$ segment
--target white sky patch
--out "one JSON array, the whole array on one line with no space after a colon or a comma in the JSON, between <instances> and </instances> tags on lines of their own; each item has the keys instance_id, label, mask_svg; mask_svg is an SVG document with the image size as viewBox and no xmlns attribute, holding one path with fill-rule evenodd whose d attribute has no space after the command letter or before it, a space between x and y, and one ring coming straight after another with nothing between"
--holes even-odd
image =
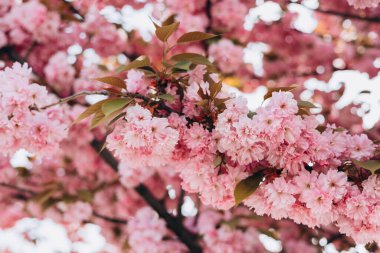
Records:
<instances>
[{"instance_id":1,"label":"white sky patch","mask_svg":"<svg viewBox=\"0 0 380 253\"><path fill-rule=\"evenodd\" d=\"M78 231L78 234L82 241L73 243L73 249L75 252L86 253L100 252L104 249L106 245L106 241L104 237L99 233L101 233L101 229L98 225L92 224L86 224L83 228Z\"/></svg>"},{"instance_id":2,"label":"white sky patch","mask_svg":"<svg viewBox=\"0 0 380 253\"><path fill-rule=\"evenodd\" d=\"M274 2L270 1L266 1L254 8L251 8L248 13L245 19L244 27L246 30L250 30L253 28L254 24L261 20L265 22L271 22L278 21L282 16L282 11L280 5Z\"/></svg>"},{"instance_id":3,"label":"white sky patch","mask_svg":"<svg viewBox=\"0 0 380 253\"><path fill-rule=\"evenodd\" d=\"M26 150L24 149L19 149L12 157L10 161L10 163L14 168L21 167L29 169L32 169L33 164L32 163L29 158L33 158L33 155Z\"/></svg>"},{"instance_id":4,"label":"white sky patch","mask_svg":"<svg viewBox=\"0 0 380 253\"><path fill-rule=\"evenodd\" d=\"M264 96L267 92L267 88L263 86L260 86L251 93L243 93L237 89L233 87L228 87L230 88L229 91L233 93L243 97L247 99L248 103L247 105L250 110L253 111L254 111L262 105Z\"/></svg>"},{"instance_id":5,"label":"white sky patch","mask_svg":"<svg viewBox=\"0 0 380 253\"><path fill-rule=\"evenodd\" d=\"M275 239L264 234L260 234L259 237L260 242L262 243L265 249L271 252L281 252L282 248L281 241Z\"/></svg>"},{"instance_id":6,"label":"white sky patch","mask_svg":"<svg viewBox=\"0 0 380 253\"><path fill-rule=\"evenodd\" d=\"M318 25L318 21L314 18L313 13L313 11L299 4L289 4L288 7L289 11L294 13L298 13L298 15L294 23L293 24L294 28L304 33L312 33Z\"/></svg>"},{"instance_id":7,"label":"white sky patch","mask_svg":"<svg viewBox=\"0 0 380 253\"><path fill-rule=\"evenodd\" d=\"M181 213L182 211L183 216L187 217L191 217L195 216L198 212L198 210L195 205L194 201L188 196L185 196L184 198L184 202L181 208Z\"/></svg>"},{"instance_id":8,"label":"white sky patch","mask_svg":"<svg viewBox=\"0 0 380 253\"><path fill-rule=\"evenodd\" d=\"M127 31L138 30L145 41L150 41L155 29L153 24L150 18L153 12L153 6L150 4L146 4L144 7L138 10L133 9L131 6L126 6L121 10L122 16L122 24L123 28Z\"/></svg>"},{"instance_id":9,"label":"white sky patch","mask_svg":"<svg viewBox=\"0 0 380 253\"><path fill-rule=\"evenodd\" d=\"M254 73L259 76L263 76L264 72L263 65L263 61L264 53L269 51L269 47L267 44L259 42L254 42L256 43L250 42L252 43L248 43L248 44L244 50L244 56L243 61L248 64L251 64L253 68Z\"/></svg>"},{"instance_id":10,"label":"white sky patch","mask_svg":"<svg viewBox=\"0 0 380 253\"><path fill-rule=\"evenodd\" d=\"M328 83L323 82L315 79L311 79L305 82L305 87L312 91L317 89L328 92L339 89L344 83L345 87L345 90L342 96L335 105L339 109L343 108L351 103L358 104L362 104L362 108L358 112L363 118L363 126L366 130L372 128L380 119L380 75L370 80L368 74L353 70L346 70L344 71L337 71L333 73L332 77ZM360 93L363 91L368 91L371 93Z\"/></svg>"},{"instance_id":11,"label":"white sky patch","mask_svg":"<svg viewBox=\"0 0 380 253\"><path fill-rule=\"evenodd\" d=\"M106 240L100 233L101 230L99 226L92 224L88 224L78 230L78 235L81 241L72 243L69 238L65 229L62 225L56 223L49 219L41 220L29 218L24 218L16 223L16 224L12 229L0 230L0 253L8 249L13 253L70 253L74 251L80 253L99 253L103 251L106 245Z\"/></svg>"}]
</instances>

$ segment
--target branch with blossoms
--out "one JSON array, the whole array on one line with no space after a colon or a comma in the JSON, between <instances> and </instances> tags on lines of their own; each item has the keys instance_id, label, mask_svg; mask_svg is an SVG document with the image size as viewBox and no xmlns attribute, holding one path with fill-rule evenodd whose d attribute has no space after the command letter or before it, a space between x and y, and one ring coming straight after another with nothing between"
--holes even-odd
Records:
<instances>
[{"instance_id":1,"label":"branch with blossoms","mask_svg":"<svg viewBox=\"0 0 380 253\"><path fill-rule=\"evenodd\" d=\"M101 101L91 106L78 117L79 120L93 115L92 126L106 122L114 126L113 132L107 137L106 145L120 161L119 170L122 180L127 187L134 187L140 193L150 194L137 185L147 176L161 169L163 165L176 167L172 160L177 162L173 156L179 145L184 146L191 158L197 157L196 163L191 165L182 165L180 173L186 191L199 193L204 203L209 203L218 208L227 209L243 202L261 215L268 214L275 218L289 218L310 226L314 226L337 222L338 226L360 242L375 240L372 236L365 239L345 228L335 217L340 216L350 219L356 219L347 215L346 211L337 214L331 207L341 205L342 211L347 204L343 198L357 187L361 188L378 179L374 174L380 166L374 155L376 147L365 135L353 136L331 125L324 129L319 127L315 119L309 115L309 110L316 107L308 101L295 101L289 91L295 87L282 87L269 90L264 99L271 99L268 104L252 114L230 94L222 89L223 85L215 74L215 70L207 59L201 55L189 53L167 56L168 50L164 48L162 64L159 68L151 64L147 56L140 57L119 71L128 71L128 77L132 79L132 74L139 76L140 86L136 87L134 82L124 81L115 77L106 77L98 79L112 86L113 97ZM175 22L161 26L156 24L156 36L166 44L170 44L169 38L179 26ZM214 35L197 32L192 32L178 36L175 43L187 43L212 38ZM200 165L209 169L196 187L191 183L193 174ZM330 150L323 147L331 139L340 140L336 150ZM164 104L181 114L160 110L160 104ZM131 97L127 95L134 92L150 98L139 101L138 97ZM309 216L308 221L300 220L299 211ZM210 195L215 186L221 190L217 196ZM355 171L360 172L353 182L349 181ZM368 221L372 226L374 235L378 229L374 223ZM323 212L326 220L320 219L319 212ZM328 181L328 185L319 185L319 181ZM368 192L362 191L363 198L369 197ZM128 175L140 174L138 180ZM303 184L312 189L310 193L304 188ZM160 214L160 208L153 208ZM304 170L307 164L310 170ZM328 145L335 145L335 140ZM143 166L144 173L139 173ZM224 186L217 186L222 181ZM211 189L206 187L213 184Z\"/></svg>"},{"instance_id":2,"label":"branch with blossoms","mask_svg":"<svg viewBox=\"0 0 380 253\"><path fill-rule=\"evenodd\" d=\"M39 212L67 223L86 222L95 215L112 234L128 234L128 242L123 249L140 250L153 241L161 246L176 244L177 252L211 250L218 252L231 246L230 252L262 252L263 248L251 243L258 236L257 231L278 239L277 234L267 227L261 231L260 224L252 222L253 212L279 219L289 219L311 228L333 224L333 229L324 235L327 240L341 242L351 239L337 237L337 229L361 243L375 241L379 230L377 219L379 170L378 145L363 135L354 135L334 125L321 126L310 112L316 105L306 101L297 101L290 92L294 87L269 88L262 106L255 111L249 111L245 100L230 93L223 77L209 60L214 59L219 69L230 77L248 75L242 64L243 48L252 38L241 38L238 25L248 9L241 1L226 1L217 2L207 1L205 11L210 22L205 31L226 29L231 32L220 39L212 34L187 30L172 18L156 25L156 36L151 45L164 48L161 54L139 48L125 51L130 56L142 51L146 54L117 69L113 62L85 71L79 56L73 65L64 62L65 54L41 51L41 44L34 44L26 55L16 46L14 52L31 57L32 66L55 87L61 88L54 96L38 84L29 84L30 68L17 64L1 72L0 77L4 84L0 89L2 116L0 136L5 141L0 144L1 154L9 157L21 147L33 153L30 162L39 164L17 176L39 189L40 195L35 203L47 209ZM330 43L288 29L291 25L286 16L282 27L276 22L273 26L284 34L265 29L256 33L259 41L265 41L265 31L279 36L267 36L273 51L266 55L268 62L275 63L282 59L287 63L286 76L301 72L317 74L312 67L323 65L331 59L329 53L319 56L319 47ZM116 28L94 20L93 13L86 13L84 21L68 27L78 29L87 44L77 43L85 49L92 48L103 57L123 52L125 44L116 35ZM182 216L180 211L184 197L204 203L197 205L198 212L194 219ZM106 94L105 99L84 108L78 103L62 104L71 101L82 101L81 95ZM285 252L295 252L295 248L310 247L310 231L305 228L306 238L286 244ZM285 38L305 47L291 57L287 57L295 46L280 40ZM226 19L222 11L231 7L237 19ZM53 51L66 50L69 45L63 40ZM1 173L1 179L12 181L15 176ZM151 226L154 235L151 239L143 229ZM71 81L81 89L72 96ZM169 185L175 189L175 198L165 190ZM315 58L310 67L298 61L297 54L306 63ZM35 32L37 40L46 40L48 36ZM39 66L33 58L37 55L45 58ZM96 191L103 184L113 184L103 191ZM204 48L209 51L210 59L198 50ZM271 225L276 231L281 229L280 222ZM209 211L210 206L227 211ZM11 38L11 29L7 28L6 38ZM195 6L193 13L205 13ZM108 134L104 144L98 141ZM40 157L46 157L39 165ZM114 47L103 47L112 43ZM55 27L53 21L48 27ZM162 179L165 183L157 186Z\"/></svg>"}]
</instances>

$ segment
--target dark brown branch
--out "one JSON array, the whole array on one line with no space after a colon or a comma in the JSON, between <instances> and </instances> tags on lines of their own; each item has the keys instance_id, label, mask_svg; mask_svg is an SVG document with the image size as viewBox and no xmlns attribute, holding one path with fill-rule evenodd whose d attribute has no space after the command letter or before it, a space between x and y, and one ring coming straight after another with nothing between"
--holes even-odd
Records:
<instances>
[{"instance_id":1,"label":"dark brown branch","mask_svg":"<svg viewBox=\"0 0 380 253\"><path fill-rule=\"evenodd\" d=\"M72 5L73 4L64 0L62 0L63 4L66 4L64 5L68 6L69 11L73 13L79 20L79 21L83 22L85 19L83 15Z\"/></svg>"},{"instance_id":2,"label":"dark brown branch","mask_svg":"<svg viewBox=\"0 0 380 253\"><path fill-rule=\"evenodd\" d=\"M339 233L333 235L328 239L327 244L333 243L335 241L340 239L344 237L344 235Z\"/></svg>"},{"instance_id":3,"label":"dark brown branch","mask_svg":"<svg viewBox=\"0 0 380 253\"><path fill-rule=\"evenodd\" d=\"M212 16L211 12L212 4L211 0L207 0L206 3L205 8L205 12L207 17L209 21L209 22L206 28L206 32L208 32L208 33L212 31Z\"/></svg>"},{"instance_id":4,"label":"dark brown branch","mask_svg":"<svg viewBox=\"0 0 380 253\"><path fill-rule=\"evenodd\" d=\"M196 241L196 236L187 230L180 221L167 212L166 208L157 200L146 186L141 184L134 188L137 193L156 211L161 218L165 220L167 226L178 238L182 242L187 246L190 252L197 253L201 253L202 249ZM101 142L94 140L92 143L93 148L98 151L100 156L114 171L118 171L118 162L108 150L104 149L100 151L103 146Z\"/></svg>"},{"instance_id":5,"label":"dark brown branch","mask_svg":"<svg viewBox=\"0 0 380 253\"><path fill-rule=\"evenodd\" d=\"M84 91L77 93L67 97L59 99L57 102L44 106L40 108L37 108L43 110L48 108L59 104L66 103L79 97L87 95L109 95L109 92L107 91Z\"/></svg>"},{"instance_id":6,"label":"dark brown branch","mask_svg":"<svg viewBox=\"0 0 380 253\"><path fill-rule=\"evenodd\" d=\"M168 228L176 234L179 240L180 240L189 248L190 252L197 253L203 252L201 248L196 242L196 236L188 231L179 220L174 217L167 212L165 207L160 204L145 185L141 184L137 186L136 185L135 189L154 210L158 213L161 218L165 220Z\"/></svg>"},{"instance_id":7,"label":"dark brown branch","mask_svg":"<svg viewBox=\"0 0 380 253\"><path fill-rule=\"evenodd\" d=\"M367 22L380 23L380 17L371 17L361 16L349 13L345 13L337 11L320 9L313 9L303 5L306 8L313 11L324 14L337 16L346 19L353 19Z\"/></svg>"},{"instance_id":8,"label":"dark brown branch","mask_svg":"<svg viewBox=\"0 0 380 253\"><path fill-rule=\"evenodd\" d=\"M182 206L184 202L185 192L182 188L180 191L180 193L178 198L177 211L177 216L178 220L182 222L183 218L182 210Z\"/></svg>"},{"instance_id":9,"label":"dark brown branch","mask_svg":"<svg viewBox=\"0 0 380 253\"><path fill-rule=\"evenodd\" d=\"M97 217L98 218L102 219L106 221L113 222L111 223L125 224L123 225L127 224L127 220L111 217L110 217L103 215L100 214L94 211L93 212L93 216Z\"/></svg>"}]
</instances>

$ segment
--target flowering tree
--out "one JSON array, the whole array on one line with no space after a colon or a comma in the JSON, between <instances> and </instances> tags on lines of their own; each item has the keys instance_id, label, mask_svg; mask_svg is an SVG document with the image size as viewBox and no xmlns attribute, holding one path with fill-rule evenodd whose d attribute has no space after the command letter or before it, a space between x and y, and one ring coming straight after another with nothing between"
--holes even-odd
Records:
<instances>
[{"instance_id":1,"label":"flowering tree","mask_svg":"<svg viewBox=\"0 0 380 253\"><path fill-rule=\"evenodd\" d=\"M380 235L380 167L379 146L375 140L379 135L379 123L366 133L363 127L361 115L352 110L364 105L351 104L339 111L335 105L345 88L329 92L315 89L309 101L302 99L308 80L328 81L339 70L359 70L375 80L378 70L380 27L378 0L319 1L318 8L311 4L283 1L269 1L257 5L245 0L157 1L109 0L53 1L32 0L24 2L6 1L0 3L0 52L3 68L0 72L0 183L1 229L12 227L19 220L26 217L49 218L65 226L73 240L77 240L75 233L86 223L97 223L111 246L103 251L112 252L269 252L260 239L261 234L281 241L283 252L319 252L332 244L340 251L364 243L369 251L377 252ZM152 5L153 38L146 39L140 29L131 29L121 20L127 7L140 11ZM297 13L291 12L296 6L313 14L318 24L312 33L301 32L296 26ZM254 110L249 108L247 99L231 91L231 85L249 93L266 86L262 104ZM260 72L246 61L246 50L253 45L265 45L261 61L263 68ZM279 17L268 21L265 16L251 14L268 4L278 9ZM27 152L27 163L18 167L13 156L21 151ZM191 203L195 206L190 213L185 203ZM253 27L243 23L253 18ZM362 94L371 94L367 89Z\"/></svg>"}]
</instances>

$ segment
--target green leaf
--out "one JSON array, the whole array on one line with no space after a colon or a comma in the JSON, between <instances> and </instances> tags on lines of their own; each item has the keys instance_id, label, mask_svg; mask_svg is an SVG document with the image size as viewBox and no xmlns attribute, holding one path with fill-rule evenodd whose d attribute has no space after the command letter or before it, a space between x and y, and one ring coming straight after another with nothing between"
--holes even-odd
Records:
<instances>
[{"instance_id":1,"label":"green leaf","mask_svg":"<svg viewBox=\"0 0 380 253\"><path fill-rule=\"evenodd\" d=\"M123 109L119 109L107 115L103 115L105 116L99 120L94 127L104 124L107 122L111 123L112 121L115 122L114 120L120 119L122 116L119 115L125 115L125 112L124 114ZM109 124L108 125L109 127Z\"/></svg>"},{"instance_id":2,"label":"green leaf","mask_svg":"<svg viewBox=\"0 0 380 253\"><path fill-rule=\"evenodd\" d=\"M285 91L289 91L293 90L298 87L295 85L287 87L282 87L268 88L268 91L264 97L264 101L265 100L271 97L273 92Z\"/></svg>"},{"instance_id":3,"label":"green leaf","mask_svg":"<svg viewBox=\"0 0 380 253\"><path fill-rule=\"evenodd\" d=\"M178 54L171 57L171 60L178 62L183 61L187 61L195 64L206 65L212 65L212 63L204 56L199 54L193 53L180 53L182 54Z\"/></svg>"},{"instance_id":4,"label":"green leaf","mask_svg":"<svg viewBox=\"0 0 380 253\"><path fill-rule=\"evenodd\" d=\"M148 57L143 55L143 56L138 57L138 58L131 62L127 65L120 68L118 68L118 73L127 71L132 69L144 67L150 66L150 61Z\"/></svg>"},{"instance_id":5,"label":"green leaf","mask_svg":"<svg viewBox=\"0 0 380 253\"><path fill-rule=\"evenodd\" d=\"M173 14L171 15L162 22L162 25L165 26L169 25L174 23L175 21L176 14Z\"/></svg>"},{"instance_id":6,"label":"green leaf","mask_svg":"<svg viewBox=\"0 0 380 253\"><path fill-rule=\"evenodd\" d=\"M190 67L192 63L189 61L180 61L178 62L173 66L174 68L188 71L190 70Z\"/></svg>"},{"instance_id":7,"label":"green leaf","mask_svg":"<svg viewBox=\"0 0 380 253\"><path fill-rule=\"evenodd\" d=\"M82 200L86 202L90 202L92 201L94 196L93 197L93 193L89 190L83 189L79 189L77 192L78 197Z\"/></svg>"},{"instance_id":8,"label":"green leaf","mask_svg":"<svg viewBox=\"0 0 380 253\"><path fill-rule=\"evenodd\" d=\"M236 229L238 227L239 223L240 223L238 218L231 218L233 219L222 221L221 221L220 225L224 225L229 227L231 229Z\"/></svg>"},{"instance_id":9,"label":"green leaf","mask_svg":"<svg viewBox=\"0 0 380 253\"><path fill-rule=\"evenodd\" d=\"M195 104L202 107L204 107L209 103L209 99L203 99L199 101Z\"/></svg>"},{"instance_id":10,"label":"green leaf","mask_svg":"<svg viewBox=\"0 0 380 253\"><path fill-rule=\"evenodd\" d=\"M227 97L229 98L221 98L223 99L215 98L214 100L214 104L216 107L220 106L224 104L225 106L225 102L229 100L231 98Z\"/></svg>"},{"instance_id":11,"label":"green leaf","mask_svg":"<svg viewBox=\"0 0 380 253\"><path fill-rule=\"evenodd\" d=\"M297 114L296 115L302 116L306 115L310 115L310 113L307 109L303 108L299 108Z\"/></svg>"},{"instance_id":12,"label":"green leaf","mask_svg":"<svg viewBox=\"0 0 380 253\"><path fill-rule=\"evenodd\" d=\"M107 77L96 78L95 80L108 84L109 84L116 87L121 88L126 88L126 86L123 80L117 77L109 76L105 76Z\"/></svg>"},{"instance_id":13,"label":"green leaf","mask_svg":"<svg viewBox=\"0 0 380 253\"><path fill-rule=\"evenodd\" d=\"M215 37L218 36L213 34L200 32L199 31L195 31L193 32L189 32L182 35L177 41L177 43L184 43L195 42L210 39Z\"/></svg>"},{"instance_id":14,"label":"green leaf","mask_svg":"<svg viewBox=\"0 0 380 253\"><path fill-rule=\"evenodd\" d=\"M56 189L50 189L43 191L39 193L34 196L33 195L33 200L42 205L43 204L51 198L52 196L56 191Z\"/></svg>"},{"instance_id":15,"label":"green leaf","mask_svg":"<svg viewBox=\"0 0 380 253\"><path fill-rule=\"evenodd\" d=\"M253 111L249 111L247 115L248 118L252 119L254 115L258 114L257 113Z\"/></svg>"},{"instance_id":16,"label":"green leaf","mask_svg":"<svg viewBox=\"0 0 380 253\"><path fill-rule=\"evenodd\" d=\"M177 30L179 26L179 22L174 22L174 23L160 27L156 27L156 31L155 32L156 35L161 41L166 42L171 35Z\"/></svg>"},{"instance_id":17,"label":"green leaf","mask_svg":"<svg viewBox=\"0 0 380 253\"><path fill-rule=\"evenodd\" d=\"M92 129L99 125L99 122L105 117L104 113L100 110L98 111L97 111L92 119L90 126L91 130Z\"/></svg>"},{"instance_id":18,"label":"green leaf","mask_svg":"<svg viewBox=\"0 0 380 253\"><path fill-rule=\"evenodd\" d=\"M223 84L222 86L222 82L217 82L219 83L212 83L208 84L211 86L209 86L210 92L210 96L211 98L215 98L217 94L221 91Z\"/></svg>"},{"instance_id":19,"label":"green leaf","mask_svg":"<svg viewBox=\"0 0 380 253\"><path fill-rule=\"evenodd\" d=\"M380 160L375 160L359 161L354 159L352 160L355 165L363 168L369 171L373 174L377 174L380 173L380 171L378 171L380 168Z\"/></svg>"},{"instance_id":20,"label":"green leaf","mask_svg":"<svg viewBox=\"0 0 380 253\"><path fill-rule=\"evenodd\" d=\"M116 117L112 118L113 119L109 121L107 126L109 127L110 126L114 123L119 119L125 116L126 114L125 112L121 112L121 113L116 115Z\"/></svg>"},{"instance_id":21,"label":"green leaf","mask_svg":"<svg viewBox=\"0 0 380 253\"><path fill-rule=\"evenodd\" d=\"M319 108L312 103L307 101L298 101L297 104L299 108Z\"/></svg>"},{"instance_id":22,"label":"green leaf","mask_svg":"<svg viewBox=\"0 0 380 253\"><path fill-rule=\"evenodd\" d=\"M78 116L78 118L71 124L75 124L80 121L90 116L95 113L99 110L101 110L102 104L108 101L108 99L104 99L106 100L102 100L94 104L89 107L83 112Z\"/></svg>"},{"instance_id":23,"label":"green leaf","mask_svg":"<svg viewBox=\"0 0 380 253\"><path fill-rule=\"evenodd\" d=\"M106 116L114 112L123 108L130 103L133 99L131 98L119 98L115 99L111 99L102 104L102 105L101 109L104 115Z\"/></svg>"},{"instance_id":24,"label":"green leaf","mask_svg":"<svg viewBox=\"0 0 380 253\"><path fill-rule=\"evenodd\" d=\"M218 156L216 156L213 162L214 166L217 167L217 166L221 165L223 159L222 158L219 154Z\"/></svg>"},{"instance_id":25,"label":"green leaf","mask_svg":"<svg viewBox=\"0 0 380 253\"><path fill-rule=\"evenodd\" d=\"M173 102L174 98L172 94L162 94L158 96L158 98L166 100L169 102Z\"/></svg>"},{"instance_id":26,"label":"green leaf","mask_svg":"<svg viewBox=\"0 0 380 253\"><path fill-rule=\"evenodd\" d=\"M336 127L338 128L333 129L333 132L342 132L347 131L345 128L341 127Z\"/></svg>"},{"instance_id":27,"label":"green leaf","mask_svg":"<svg viewBox=\"0 0 380 253\"><path fill-rule=\"evenodd\" d=\"M327 128L327 127L323 125L319 125L316 127L316 131L317 130L321 133L325 131Z\"/></svg>"},{"instance_id":28,"label":"green leaf","mask_svg":"<svg viewBox=\"0 0 380 253\"><path fill-rule=\"evenodd\" d=\"M264 176L263 173L259 172L239 182L236 186L234 191L235 203L237 205L241 203L242 201L248 197L257 190L259 186L262 181Z\"/></svg>"}]
</instances>

